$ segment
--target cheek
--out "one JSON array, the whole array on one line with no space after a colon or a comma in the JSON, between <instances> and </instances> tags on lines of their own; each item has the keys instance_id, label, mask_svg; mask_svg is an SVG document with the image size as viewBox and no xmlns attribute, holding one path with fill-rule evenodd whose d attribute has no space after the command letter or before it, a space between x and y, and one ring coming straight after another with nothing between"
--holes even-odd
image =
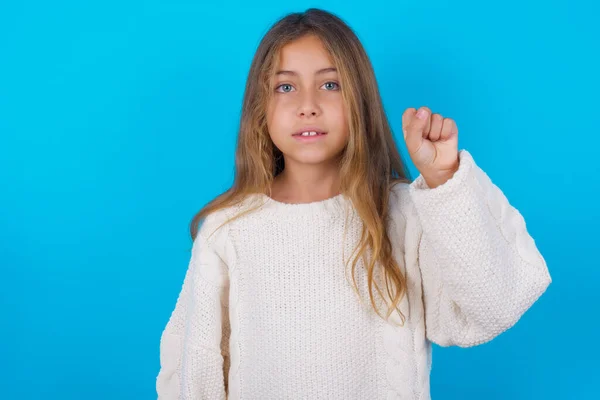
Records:
<instances>
[{"instance_id":1,"label":"cheek","mask_svg":"<svg viewBox=\"0 0 600 400\"><path fill-rule=\"evenodd\" d=\"M271 137L273 136L273 133L278 131L278 124L279 126L278 117L280 114L277 107L277 104L273 102L270 102L267 107L267 112L266 116L267 124L267 128Z\"/></svg>"},{"instance_id":2,"label":"cheek","mask_svg":"<svg viewBox=\"0 0 600 400\"><path fill-rule=\"evenodd\" d=\"M287 129L285 122L290 120L288 115L290 107L286 102L278 100L273 100L269 102L267 109L267 122L269 129L276 133L279 130L283 129Z\"/></svg>"},{"instance_id":3,"label":"cheek","mask_svg":"<svg viewBox=\"0 0 600 400\"><path fill-rule=\"evenodd\" d=\"M341 98L340 100L333 103L329 108L329 115L331 122L335 123L336 125L344 134L348 134L348 126L346 108Z\"/></svg>"},{"instance_id":4,"label":"cheek","mask_svg":"<svg viewBox=\"0 0 600 400\"><path fill-rule=\"evenodd\" d=\"M281 102L273 101L268 104L266 117L268 134L275 146L281 149L286 147L285 143L286 143L285 137L290 128L289 123L290 119L284 105Z\"/></svg>"}]
</instances>

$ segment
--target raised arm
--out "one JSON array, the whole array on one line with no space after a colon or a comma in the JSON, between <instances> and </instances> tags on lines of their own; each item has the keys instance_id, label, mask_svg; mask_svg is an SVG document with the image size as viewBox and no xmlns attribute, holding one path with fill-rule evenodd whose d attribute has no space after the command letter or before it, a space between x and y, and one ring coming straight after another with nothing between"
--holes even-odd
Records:
<instances>
[{"instance_id":1,"label":"raised arm","mask_svg":"<svg viewBox=\"0 0 600 400\"><path fill-rule=\"evenodd\" d=\"M475 163L470 153L463 149L460 154L459 169L449 181L433 189L429 188L421 175L411 183L408 190L422 230L418 253L422 277L427 333L428 339L442 346L457 345L463 347L473 346L489 341L515 324L525 312L542 294L552 281L545 261L527 230L523 217L509 202L503 193Z\"/></svg>"}]
</instances>

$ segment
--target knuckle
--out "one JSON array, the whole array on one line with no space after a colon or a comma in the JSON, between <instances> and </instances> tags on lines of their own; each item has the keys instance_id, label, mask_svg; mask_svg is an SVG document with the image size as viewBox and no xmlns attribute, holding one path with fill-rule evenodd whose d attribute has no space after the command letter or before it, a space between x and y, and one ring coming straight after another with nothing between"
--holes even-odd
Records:
<instances>
[{"instance_id":1,"label":"knuckle","mask_svg":"<svg viewBox=\"0 0 600 400\"><path fill-rule=\"evenodd\" d=\"M415 108L411 107L405 110L403 114L404 117L410 116L416 112Z\"/></svg>"}]
</instances>

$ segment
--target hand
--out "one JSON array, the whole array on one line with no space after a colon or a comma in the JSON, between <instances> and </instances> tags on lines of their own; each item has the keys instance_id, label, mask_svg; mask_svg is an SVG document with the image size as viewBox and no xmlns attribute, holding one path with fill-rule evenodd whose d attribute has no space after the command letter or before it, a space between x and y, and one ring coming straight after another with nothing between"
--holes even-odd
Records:
<instances>
[{"instance_id":1,"label":"hand","mask_svg":"<svg viewBox=\"0 0 600 400\"><path fill-rule=\"evenodd\" d=\"M444 118L439 114L434 114L426 107L420 107L419 112L414 108L405 109L402 119L404 137L410 157L430 188L434 188L444 183L453 176L458 169L459 162L458 147L458 130L454 121L449 118Z\"/></svg>"}]
</instances>

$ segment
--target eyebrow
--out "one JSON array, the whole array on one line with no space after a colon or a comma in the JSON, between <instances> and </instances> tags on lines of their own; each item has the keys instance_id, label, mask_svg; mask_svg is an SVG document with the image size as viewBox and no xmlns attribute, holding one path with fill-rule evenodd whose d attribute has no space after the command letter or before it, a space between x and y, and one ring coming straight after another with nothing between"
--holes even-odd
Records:
<instances>
[{"instance_id":1,"label":"eyebrow","mask_svg":"<svg viewBox=\"0 0 600 400\"><path fill-rule=\"evenodd\" d=\"M315 75L323 74L331 72L337 72L337 69L334 67L327 67L329 68L324 68L317 71L316 71ZM283 75L288 75L297 76L298 74L297 72L288 70L280 70L275 73L276 76Z\"/></svg>"}]
</instances>

